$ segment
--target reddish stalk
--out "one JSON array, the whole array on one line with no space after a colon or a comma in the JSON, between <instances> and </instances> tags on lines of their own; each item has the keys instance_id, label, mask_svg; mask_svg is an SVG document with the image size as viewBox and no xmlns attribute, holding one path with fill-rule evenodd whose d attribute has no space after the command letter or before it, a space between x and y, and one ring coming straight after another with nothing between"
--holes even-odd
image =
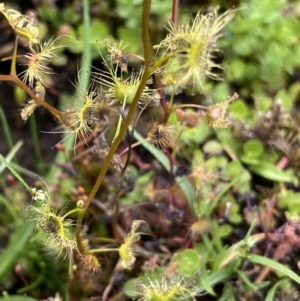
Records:
<instances>
[{"instance_id":1,"label":"reddish stalk","mask_svg":"<svg viewBox=\"0 0 300 301\"><path fill-rule=\"evenodd\" d=\"M60 111L55 108L46 102L37 97L33 91L25 84L15 75L1 75L0 73L0 81L4 81L13 82L18 85L21 89L25 91L28 96L36 102L36 103L45 108L58 118L63 121L63 112Z\"/></svg>"},{"instance_id":2,"label":"reddish stalk","mask_svg":"<svg viewBox=\"0 0 300 301\"><path fill-rule=\"evenodd\" d=\"M119 134L114 141L111 146L108 154L101 169L97 179L85 203L85 206L82 212L78 216L76 227L76 238L78 246L79 251L82 252L84 251L84 247L82 243L81 236L81 228L83 220L84 215L87 210L100 187L103 181L112 159L119 145L125 136L136 111L140 97L149 78L152 72L150 65L151 61L150 50L149 25L149 19L151 0L144 0L143 4L142 19L142 39L144 52L145 64L145 70L133 101L128 112L127 117L124 122Z\"/></svg>"}]
</instances>

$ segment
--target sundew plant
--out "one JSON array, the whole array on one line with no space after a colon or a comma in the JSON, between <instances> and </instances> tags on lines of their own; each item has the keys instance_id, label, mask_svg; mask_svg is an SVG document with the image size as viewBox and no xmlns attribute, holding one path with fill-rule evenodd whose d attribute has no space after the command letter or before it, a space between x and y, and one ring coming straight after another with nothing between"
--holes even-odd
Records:
<instances>
[{"instance_id":1,"label":"sundew plant","mask_svg":"<svg viewBox=\"0 0 300 301\"><path fill-rule=\"evenodd\" d=\"M226 63L234 78L238 72L236 53L242 52L238 34L235 41L234 27L238 24L241 35L251 31L255 20L263 27L261 10L281 16L292 48L300 53L295 43L300 28L289 19L299 5L281 0L274 8L268 0L243 6L221 7L210 5L194 7L188 15L176 0L164 5L158 1L143 0L138 3L114 1L114 8L100 1L84 1L66 9L56 17L70 23L60 35L48 38L37 16L22 13L8 2L0 3L1 19L7 30L15 35L11 53L2 57L2 63L10 62L10 72L0 75L0 81L12 84L27 100L19 107L18 118L36 130L32 138L37 162L30 172L16 155L22 147L22 142L12 145L6 116L1 112L1 122L11 151L1 158L0 173L6 168L9 172L1 183L0 203L12 216L13 222L3 214L3 221L14 224L14 234L3 229L2 262L6 262L0 270L2 300L122 300L126 298L149 301L206 300L299 300L300 278L296 272L299 237L299 215L295 209L281 210L299 197L290 190L298 187L299 152L293 149L299 142L299 114L290 114L295 103L288 104L280 99L295 95L297 88L291 87L288 92L271 90L275 100L269 100L269 106L254 104L249 94L258 92L261 99L264 91L246 71L250 85L244 89L239 83L226 82ZM47 98L52 94L65 95L55 88L55 81L59 76L57 62L66 60L66 54L76 53L77 76L72 85L76 95L55 105ZM35 135L57 137L50 150L57 152L49 172L45 173L39 142ZM106 17L107 22L115 15L125 18L122 27L102 38L108 27L95 21L98 12L111 10ZM34 120L40 109L49 112L57 124L51 131L44 131ZM41 1L38 13L49 21L56 3L51 3L48 8ZM251 182L253 174L269 182L252 194L256 182ZM76 32L74 28L81 18L78 13L82 8L84 25ZM285 36L272 32L274 39L273 46ZM93 28L100 29L101 38L92 37ZM152 16L165 23L160 27L151 20ZM139 44L130 44L139 35ZM250 59L266 62L254 55ZM265 110L254 115L258 107ZM81 53L82 59L78 67L78 59ZM250 12L256 16L252 22Z\"/></svg>"}]
</instances>

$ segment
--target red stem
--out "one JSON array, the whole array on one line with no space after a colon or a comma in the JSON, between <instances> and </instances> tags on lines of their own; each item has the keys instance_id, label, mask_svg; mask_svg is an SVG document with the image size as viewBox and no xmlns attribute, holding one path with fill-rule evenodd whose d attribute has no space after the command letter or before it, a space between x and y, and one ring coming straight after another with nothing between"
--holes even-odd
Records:
<instances>
[{"instance_id":1,"label":"red stem","mask_svg":"<svg viewBox=\"0 0 300 301\"><path fill-rule=\"evenodd\" d=\"M172 11L172 22L175 28L177 25L178 9L179 5L178 0L173 0Z\"/></svg>"},{"instance_id":2,"label":"red stem","mask_svg":"<svg viewBox=\"0 0 300 301\"><path fill-rule=\"evenodd\" d=\"M58 118L63 121L63 113L52 106L43 100L42 100L36 96L34 92L25 84L15 75L1 75L0 73L0 81L8 81L13 82L16 84L27 93L28 96L36 102L36 103L45 108Z\"/></svg>"}]
</instances>

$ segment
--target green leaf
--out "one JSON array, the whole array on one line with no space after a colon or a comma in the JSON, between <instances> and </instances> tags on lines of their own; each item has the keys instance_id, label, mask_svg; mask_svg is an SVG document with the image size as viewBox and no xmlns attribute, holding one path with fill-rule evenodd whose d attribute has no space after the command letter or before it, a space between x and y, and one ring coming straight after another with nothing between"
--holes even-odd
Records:
<instances>
[{"instance_id":1,"label":"green leaf","mask_svg":"<svg viewBox=\"0 0 300 301\"><path fill-rule=\"evenodd\" d=\"M195 213L195 208L194 204L198 203L197 202L197 198L195 192L195 190L193 186L187 177L176 177L176 181L177 183L180 187L185 196L191 210Z\"/></svg>"},{"instance_id":2,"label":"green leaf","mask_svg":"<svg viewBox=\"0 0 300 301\"><path fill-rule=\"evenodd\" d=\"M85 49L87 45L89 45L92 57L93 58L95 58L99 56L99 51L100 51L106 48L105 44L103 43L99 43L99 41L103 41L109 34L109 31L107 26L104 22L98 21L92 21L89 27L89 33L90 37L88 42L85 38L86 32L86 30L84 25L79 26L78 31L79 38L82 44L82 48ZM82 62L83 66L84 62Z\"/></svg>"},{"instance_id":3,"label":"green leaf","mask_svg":"<svg viewBox=\"0 0 300 301\"><path fill-rule=\"evenodd\" d=\"M287 279L282 279L272 286L272 287L268 292L267 297L266 295L265 301L274 301L275 299L276 292L279 287L287 281Z\"/></svg>"},{"instance_id":4,"label":"green leaf","mask_svg":"<svg viewBox=\"0 0 300 301\"><path fill-rule=\"evenodd\" d=\"M287 190L281 197L279 200L278 205L279 208L282 209L286 207L290 210L288 211L296 211L300 212L299 210L300 206L300 192L296 192L289 190Z\"/></svg>"},{"instance_id":5,"label":"green leaf","mask_svg":"<svg viewBox=\"0 0 300 301\"><path fill-rule=\"evenodd\" d=\"M2 106L0 106L0 119L6 143L9 148L9 149L13 148L13 143L12 132L11 132L7 121L7 117L6 117L4 112L2 108Z\"/></svg>"},{"instance_id":6,"label":"green leaf","mask_svg":"<svg viewBox=\"0 0 300 301\"><path fill-rule=\"evenodd\" d=\"M4 297L0 297L0 301L39 301L36 299L31 297L23 296L12 295L8 296L8 295Z\"/></svg>"},{"instance_id":7,"label":"green leaf","mask_svg":"<svg viewBox=\"0 0 300 301\"><path fill-rule=\"evenodd\" d=\"M17 172L4 157L0 154L0 161L2 161L2 162L12 173L23 185L28 191L31 191L30 187L28 185L21 177ZM0 169L2 169L2 166L0 166ZM23 144L21 143L20 143L21 145Z\"/></svg>"},{"instance_id":8,"label":"green leaf","mask_svg":"<svg viewBox=\"0 0 300 301\"><path fill-rule=\"evenodd\" d=\"M222 238L229 236L233 231L233 229L231 225L226 224L224 225L219 226L218 231L219 229L219 237L223 237Z\"/></svg>"},{"instance_id":9,"label":"green leaf","mask_svg":"<svg viewBox=\"0 0 300 301\"><path fill-rule=\"evenodd\" d=\"M222 152L223 150L223 148L221 144L216 140L211 140L207 142L203 145L203 148L202 148L205 153L209 155L216 154L218 154Z\"/></svg>"},{"instance_id":10,"label":"green leaf","mask_svg":"<svg viewBox=\"0 0 300 301\"><path fill-rule=\"evenodd\" d=\"M298 183L297 177L291 174L286 171L279 169L273 164L269 162L260 160L245 158L247 157L242 157L241 160L244 163L248 164L248 169L252 172L260 176L269 180L280 182L286 182L296 184Z\"/></svg>"},{"instance_id":11,"label":"green leaf","mask_svg":"<svg viewBox=\"0 0 300 301\"><path fill-rule=\"evenodd\" d=\"M3 280L8 273L11 273L13 267L17 261L21 257L21 253L23 253L26 245L28 244L29 240L32 236L35 225L35 222L27 222L16 228L16 230L11 236L10 242L2 252L0 256L0 263L1 261L0 270L0 280Z\"/></svg>"},{"instance_id":12,"label":"green leaf","mask_svg":"<svg viewBox=\"0 0 300 301\"><path fill-rule=\"evenodd\" d=\"M252 139L244 143L243 148L245 155L250 158L257 157L258 157L263 153L264 149L263 144L257 139Z\"/></svg>"},{"instance_id":13,"label":"green leaf","mask_svg":"<svg viewBox=\"0 0 300 301\"><path fill-rule=\"evenodd\" d=\"M15 157L18 151L19 151L23 144L23 141L18 141L10 151L7 155L5 160L2 154L0 159L3 158L2 163L0 166L0 174L2 173L6 166L8 168L7 164Z\"/></svg>"},{"instance_id":14,"label":"green leaf","mask_svg":"<svg viewBox=\"0 0 300 301\"><path fill-rule=\"evenodd\" d=\"M199 144L205 141L207 138L210 132L210 130L207 125L203 122L198 127L192 128L187 128L182 132L181 136L180 143L187 145Z\"/></svg>"},{"instance_id":15,"label":"green leaf","mask_svg":"<svg viewBox=\"0 0 300 301\"><path fill-rule=\"evenodd\" d=\"M240 270L237 270L237 273L238 275L249 288L254 291L258 290L259 284L254 284L252 283L244 272Z\"/></svg>"},{"instance_id":16,"label":"green leaf","mask_svg":"<svg viewBox=\"0 0 300 301\"><path fill-rule=\"evenodd\" d=\"M216 295L209 280L208 275L206 268L205 266L202 270L201 276L200 279L200 284L204 289L205 291L211 295L215 296Z\"/></svg>"},{"instance_id":17,"label":"green leaf","mask_svg":"<svg viewBox=\"0 0 300 301\"><path fill-rule=\"evenodd\" d=\"M124 294L128 297L131 298L138 298L139 294L139 293L136 288L137 287L137 283L139 279L138 278L134 278L125 282L122 289Z\"/></svg>"},{"instance_id":18,"label":"green leaf","mask_svg":"<svg viewBox=\"0 0 300 301\"><path fill-rule=\"evenodd\" d=\"M240 99L237 100L231 104L230 103L229 111L230 115L237 119L243 119L247 118L248 114L249 114L249 110L245 102Z\"/></svg>"},{"instance_id":19,"label":"green leaf","mask_svg":"<svg viewBox=\"0 0 300 301\"><path fill-rule=\"evenodd\" d=\"M208 275L207 280L211 287L212 286L213 286L224 281L228 278L234 274L235 270L235 265L234 263L226 267L223 267L213 272ZM201 277L200 278L201 280Z\"/></svg>"},{"instance_id":20,"label":"green leaf","mask_svg":"<svg viewBox=\"0 0 300 301\"><path fill-rule=\"evenodd\" d=\"M126 53L130 53L141 54L142 52L142 47L140 41L140 34L138 34L138 32L134 35L132 34L132 30L123 27L119 27L117 31L117 35L120 40L124 40L126 43L125 45L129 44L127 45L125 49Z\"/></svg>"},{"instance_id":21,"label":"green leaf","mask_svg":"<svg viewBox=\"0 0 300 301\"><path fill-rule=\"evenodd\" d=\"M214 89L214 101L217 103L223 102L226 98L227 95L229 95L228 85L222 82L219 82ZM225 94L225 98L224 96Z\"/></svg>"},{"instance_id":22,"label":"green leaf","mask_svg":"<svg viewBox=\"0 0 300 301\"><path fill-rule=\"evenodd\" d=\"M141 200L143 200L146 194L146 187L149 183L150 182L153 175L153 171L146 172L145 174L139 175L137 171L135 171L133 167L130 167L131 170L128 172L131 174L135 174L132 176L136 178L136 182L133 190L122 197L122 203L124 206L128 206L141 203Z\"/></svg>"},{"instance_id":23,"label":"green leaf","mask_svg":"<svg viewBox=\"0 0 300 301\"><path fill-rule=\"evenodd\" d=\"M300 277L288 267L272 259L262 256L255 254L251 254L247 256L247 258L248 260L254 263L259 264L266 266L283 274L287 276L299 284L300 284Z\"/></svg>"},{"instance_id":24,"label":"green leaf","mask_svg":"<svg viewBox=\"0 0 300 301\"><path fill-rule=\"evenodd\" d=\"M12 203L7 200L4 196L0 195L0 204L2 204L6 207L8 212L9 212L11 216L14 220L14 222L18 222L19 219L17 214L14 209Z\"/></svg>"},{"instance_id":25,"label":"green leaf","mask_svg":"<svg viewBox=\"0 0 300 301\"><path fill-rule=\"evenodd\" d=\"M201 261L198 252L192 249L187 249L183 251L174 255L172 259L172 262L176 262L178 270L181 273L186 277L189 278L193 277L200 269Z\"/></svg>"}]
</instances>

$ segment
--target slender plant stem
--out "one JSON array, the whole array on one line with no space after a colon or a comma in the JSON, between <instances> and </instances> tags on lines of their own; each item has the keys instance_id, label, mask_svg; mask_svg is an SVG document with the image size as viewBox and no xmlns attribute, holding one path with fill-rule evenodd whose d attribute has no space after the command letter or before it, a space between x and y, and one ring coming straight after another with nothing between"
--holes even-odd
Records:
<instances>
[{"instance_id":1,"label":"slender plant stem","mask_svg":"<svg viewBox=\"0 0 300 301\"><path fill-rule=\"evenodd\" d=\"M33 145L36 161L38 164L42 163L42 158L39 140L39 136L37 126L35 115L31 115L29 119L31 132Z\"/></svg>"},{"instance_id":2,"label":"slender plant stem","mask_svg":"<svg viewBox=\"0 0 300 301\"><path fill-rule=\"evenodd\" d=\"M36 96L32 90L15 75L4 75L0 74L0 81L6 81L13 82L16 84L27 93L28 96L36 102L36 103L45 108L49 111L54 115L65 123L63 119L63 112L60 111L55 108L43 100L42 100Z\"/></svg>"},{"instance_id":3,"label":"slender plant stem","mask_svg":"<svg viewBox=\"0 0 300 301\"><path fill-rule=\"evenodd\" d=\"M91 242L98 242L105 243L116 244L116 240L115 239L100 237L96 237L95 239L95 237L91 239Z\"/></svg>"},{"instance_id":4,"label":"slender plant stem","mask_svg":"<svg viewBox=\"0 0 300 301\"><path fill-rule=\"evenodd\" d=\"M172 11L172 22L175 27L177 26L178 10L179 3L178 0L173 0Z\"/></svg>"},{"instance_id":5,"label":"slender plant stem","mask_svg":"<svg viewBox=\"0 0 300 301\"><path fill-rule=\"evenodd\" d=\"M150 45L149 28L149 18L150 12L151 0L146 0L143 2L142 21L142 38L144 54L145 64L145 73L148 69L149 72L149 68L151 63ZM139 94L139 96L135 95L136 105L138 101L140 96ZM139 88L141 88L140 94L143 90L144 86L142 87L141 83L139 87ZM146 81L150 75L150 73L146 79L145 77Z\"/></svg>"},{"instance_id":6,"label":"slender plant stem","mask_svg":"<svg viewBox=\"0 0 300 301\"><path fill-rule=\"evenodd\" d=\"M63 218L63 219L72 214L77 212L81 212L83 210L80 208L75 208L71 210L61 217Z\"/></svg>"},{"instance_id":7,"label":"slender plant stem","mask_svg":"<svg viewBox=\"0 0 300 301\"><path fill-rule=\"evenodd\" d=\"M96 253L113 252L117 252L120 250L117 248L100 248L98 249L90 249L88 252L89 254Z\"/></svg>"},{"instance_id":8,"label":"slender plant stem","mask_svg":"<svg viewBox=\"0 0 300 301\"><path fill-rule=\"evenodd\" d=\"M91 57L91 40L90 19L89 6L89 2L88 0L84 0L82 1L83 5L83 14L84 42L83 40L84 44L88 46L84 47L84 52L82 53L81 60L81 67L82 67L79 85L79 92L81 91L85 91L88 86L89 80L90 80L91 62L92 58ZM76 95L79 96L80 94Z\"/></svg>"},{"instance_id":9,"label":"slender plant stem","mask_svg":"<svg viewBox=\"0 0 300 301\"><path fill-rule=\"evenodd\" d=\"M95 183L86 201L85 206L82 212L78 216L76 230L76 238L78 246L79 251L83 253L84 249L81 239L81 235L80 235L83 218L86 211L89 207L93 199L102 183L103 180L110 165L110 163L119 145L125 136L127 131L134 116L140 97L149 78L151 74L150 61L151 63L150 48L150 41L148 27L149 21L149 17L151 1L149 0L144 0L143 4L142 21L142 39L144 52L145 64L145 69L138 88L129 110L127 117L123 125L120 130L119 134L111 145L110 150L106 158Z\"/></svg>"},{"instance_id":10,"label":"slender plant stem","mask_svg":"<svg viewBox=\"0 0 300 301\"><path fill-rule=\"evenodd\" d=\"M175 111L176 109L183 108L196 108L204 110L207 110L208 108L204 106L195 104L183 104L181 105L176 105L172 107L171 111Z\"/></svg>"},{"instance_id":11,"label":"slender plant stem","mask_svg":"<svg viewBox=\"0 0 300 301\"><path fill-rule=\"evenodd\" d=\"M147 141L149 140L146 138L145 139L138 141L130 146L130 148L128 147L125 149L119 154L117 155L121 156L127 152L129 152L127 151L131 148L132 149L138 146Z\"/></svg>"},{"instance_id":12,"label":"slender plant stem","mask_svg":"<svg viewBox=\"0 0 300 301\"><path fill-rule=\"evenodd\" d=\"M2 108L2 106L0 106L0 119L6 143L9 149L12 149L13 147L13 140L11 132L8 124L7 119Z\"/></svg>"},{"instance_id":13,"label":"slender plant stem","mask_svg":"<svg viewBox=\"0 0 300 301\"><path fill-rule=\"evenodd\" d=\"M169 105L170 108L169 111L172 112L173 103L174 99L174 94L173 92L170 98Z\"/></svg>"},{"instance_id":14,"label":"slender plant stem","mask_svg":"<svg viewBox=\"0 0 300 301\"><path fill-rule=\"evenodd\" d=\"M158 90L160 94L160 104L162 107L165 113L164 120L164 122L168 122L167 121L169 117L169 107L166 101L162 86L161 80L159 75L158 74L154 74L155 79L155 83L156 87ZM165 61L164 64L166 63Z\"/></svg>"},{"instance_id":15,"label":"slender plant stem","mask_svg":"<svg viewBox=\"0 0 300 301\"><path fill-rule=\"evenodd\" d=\"M159 76L157 75L155 75L155 83L160 92L161 97L160 98L160 103L165 113L164 116L164 120L165 124L168 120L171 112L170 109L170 108L167 104L162 88L161 80ZM179 3L178 0L173 0L172 9L172 22L175 28L177 26L177 22L178 10ZM166 65L168 60L167 58L164 63L164 65Z\"/></svg>"},{"instance_id":16,"label":"slender plant stem","mask_svg":"<svg viewBox=\"0 0 300 301\"><path fill-rule=\"evenodd\" d=\"M15 41L13 55L11 65L11 72L10 70L11 75L16 75L16 62L17 54L18 42L19 38L16 34Z\"/></svg>"},{"instance_id":17,"label":"slender plant stem","mask_svg":"<svg viewBox=\"0 0 300 301\"><path fill-rule=\"evenodd\" d=\"M10 56L2 58L1 57L0 62L3 62L8 61L13 59L13 56ZM26 56L22 54L23 55L18 54L20 55L16 55L16 58L23 58Z\"/></svg>"}]
</instances>

